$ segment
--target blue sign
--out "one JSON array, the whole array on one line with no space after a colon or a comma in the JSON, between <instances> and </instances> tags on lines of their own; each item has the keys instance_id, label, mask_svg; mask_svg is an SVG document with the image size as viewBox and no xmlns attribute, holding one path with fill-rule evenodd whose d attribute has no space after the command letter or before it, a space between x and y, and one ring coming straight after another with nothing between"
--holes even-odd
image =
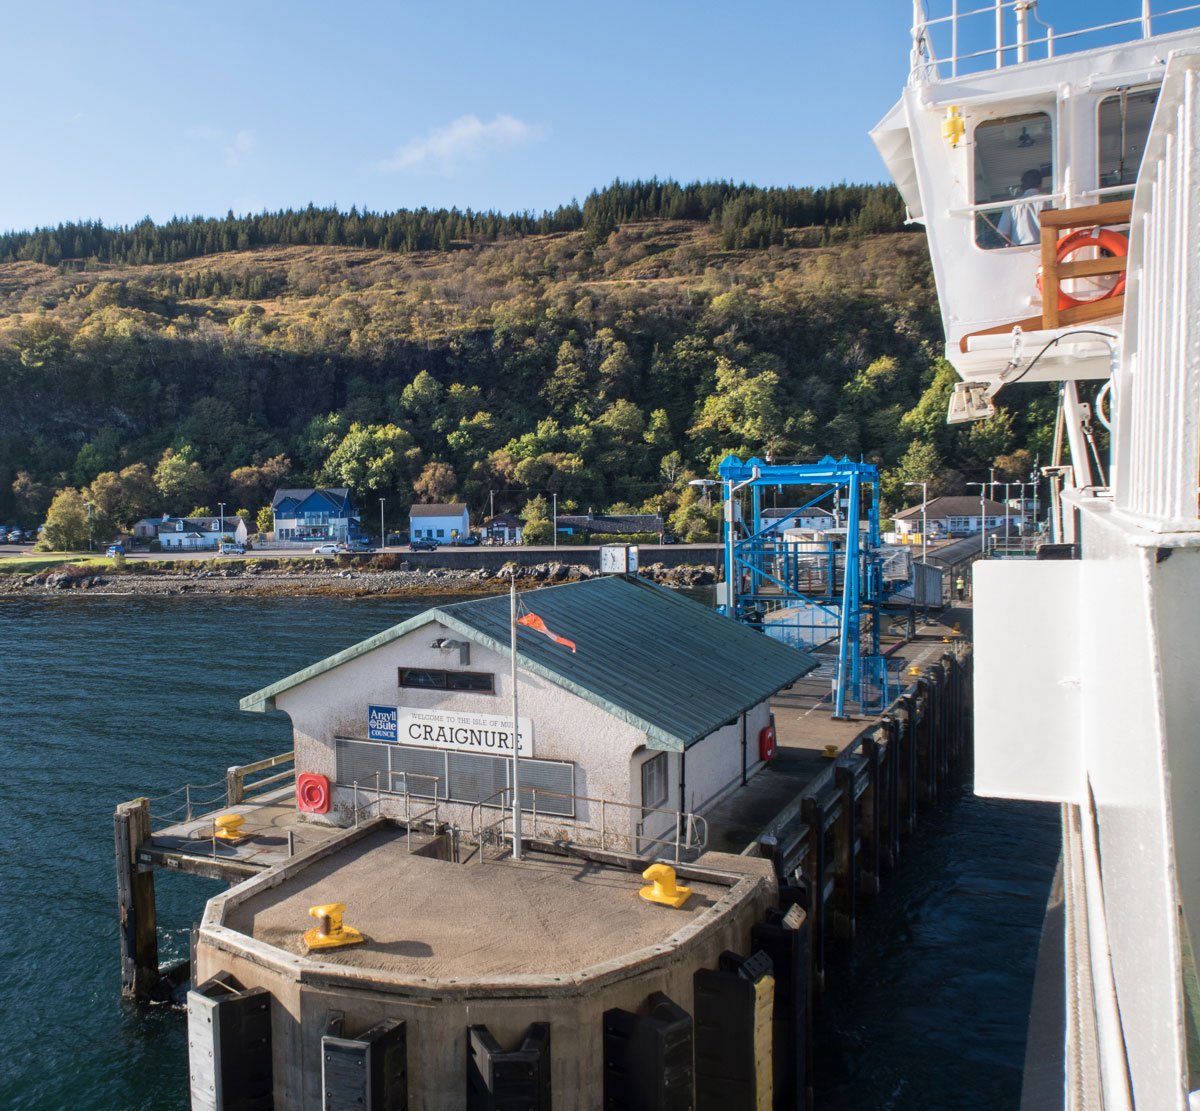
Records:
<instances>
[{"instance_id":1,"label":"blue sign","mask_svg":"<svg viewBox=\"0 0 1200 1111\"><path fill-rule=\"evenodd\" d=\"M397 707L377 706L368 706L368 739L380 741L398 742L398 711Z\"/></svg>"}]
</instances>

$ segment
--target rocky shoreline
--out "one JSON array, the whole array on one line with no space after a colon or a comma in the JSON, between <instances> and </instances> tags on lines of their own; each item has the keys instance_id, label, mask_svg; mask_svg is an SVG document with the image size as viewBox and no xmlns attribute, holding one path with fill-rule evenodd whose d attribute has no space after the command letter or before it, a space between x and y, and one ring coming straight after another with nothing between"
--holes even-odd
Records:
<instances>
[{"instance_id":1,"label":"rocky shoreline","mask_svg":"<svg viewBox=\"0 0 1200 1111\"><path fill-rule=\"evenodd\" d=\"M506 590L512 573L522 589L594 578L599 573L586 566L552 561L530 565L510 563L497 570L387 569L352 559L331 561L315 567L312 561L269 560L228 562L219 566L131 562L121 569L69 565L33 574L0 574L0 595L42 596L76 592L92 594L153 596L208 595L238 595L254 597L336 595L352 597L445 594L490 594ZM654 563L641 569L640 574L651 581L675 588L703 587L715 582L712 567L700 566L665 567Z\"/></svg>"}]
</instances>

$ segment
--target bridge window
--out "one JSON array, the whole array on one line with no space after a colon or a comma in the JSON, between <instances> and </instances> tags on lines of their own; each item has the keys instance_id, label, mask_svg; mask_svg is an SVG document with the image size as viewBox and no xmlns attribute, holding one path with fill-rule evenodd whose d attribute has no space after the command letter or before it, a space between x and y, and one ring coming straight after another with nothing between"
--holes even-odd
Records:
<instances>
[{"instance_id":1,"label":"bridge window","mask_svg":"<svg viewBox=\"0 0 1200 1111\"><path fill-rule=\"evenodd\" d=\"M1145 148L1159 93L1156 88L1132 92L1124 89L1101 100L1098 111L1098 186L1105 191L1128 185L1128 190L1105 194L1103 199L1108 200L1131 196Z\"/></svg>"},{"instance_id":2,"label":"bridge window","mask_svg":"<svg viewBox=\"0 0 1200 1111\"><path fill-rule=\"evenodd\" d=\"M1032 245L1040 242L1040 210L1050 203L1049 196L1054 187L1053 138L1050 114L1037 112L986 121L975 128L975 205L985 205L991 202L1016 202L976 212L976 242L983 250Z\"/></svg>"}]
</instances>

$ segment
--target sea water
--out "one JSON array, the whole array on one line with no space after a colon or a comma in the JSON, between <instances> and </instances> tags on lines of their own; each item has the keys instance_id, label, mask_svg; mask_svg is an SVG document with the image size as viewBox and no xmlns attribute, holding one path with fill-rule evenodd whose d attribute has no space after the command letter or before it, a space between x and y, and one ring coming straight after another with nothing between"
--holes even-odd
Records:
<instances>
[{"instance_id":1,"label":"sea water","mask_svg":"<svg viewBox=\"0 0 1200 1111\"><path fill-rule=\"evenodd\" d=\"M434 600L311 598L152 598L72 595L47 599L0 599L0 887L6 908L0 926L0 1108L74 1111L187 1108L186 1019L171 1008L137 1008L120 1001L112 817L115 804L142 795L161 796L185 783L213 785L198 796L219 796L225 768L288 750L291 726L283 714L245 714L236 709L239 698L417 612ZM830 964L828 992L817 1010L818 1109L1015 1108L1038 927L1057 843L1057 812L972 799L962 792L937 808L927 809L892 880L862 918L853 953ZM156 875L160 956L163 965L187 958L189 929L220 884L160 870ZM159 813L178 802L176 796L153 805Z\"/></svg>"}]
</instances>

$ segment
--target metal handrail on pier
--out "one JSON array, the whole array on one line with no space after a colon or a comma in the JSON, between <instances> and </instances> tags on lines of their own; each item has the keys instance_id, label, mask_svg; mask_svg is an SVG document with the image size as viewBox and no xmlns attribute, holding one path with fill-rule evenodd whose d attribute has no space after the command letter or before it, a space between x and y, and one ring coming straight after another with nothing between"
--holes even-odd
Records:
<instances>
[{"instance_id":1,"label":"metal handrail on pier","mask_svg":"<svg viewBox=\"0 0 1200 1111\"><path fill-rule=\"evenodd\" d=\"M553 833L569 832L571 837L553 836L553 840L567 839L576 844L597 846L605 852L611 842L626 848L631 840L639 854L652 846L673 848L675 862L680 862L686 854L705 849L708 841L708 825L705 818L692 812L656 808L546 789L528 788L533 805L525 813L529 820L527 839L538 840L538 799L555 799L588 804L589 810L598 809L599 825L571 816L543 810L540 816L544 822L553 821L556 826ZM512 839L512 832L506 828L511 819L512 789L505 786L471 807L470 833L479 848L479 862L484 863L484 846L490 842L501 844ZM634 825L632 834L610 827L609 814L613 809L619 812L636 811L640 816ZM660 815L670 817L675 833L669 836L656 836L645 833L645 824L649 818ZM484 808L498 810L497 816L484 822Z\"/></svg>"}]
</instances>

